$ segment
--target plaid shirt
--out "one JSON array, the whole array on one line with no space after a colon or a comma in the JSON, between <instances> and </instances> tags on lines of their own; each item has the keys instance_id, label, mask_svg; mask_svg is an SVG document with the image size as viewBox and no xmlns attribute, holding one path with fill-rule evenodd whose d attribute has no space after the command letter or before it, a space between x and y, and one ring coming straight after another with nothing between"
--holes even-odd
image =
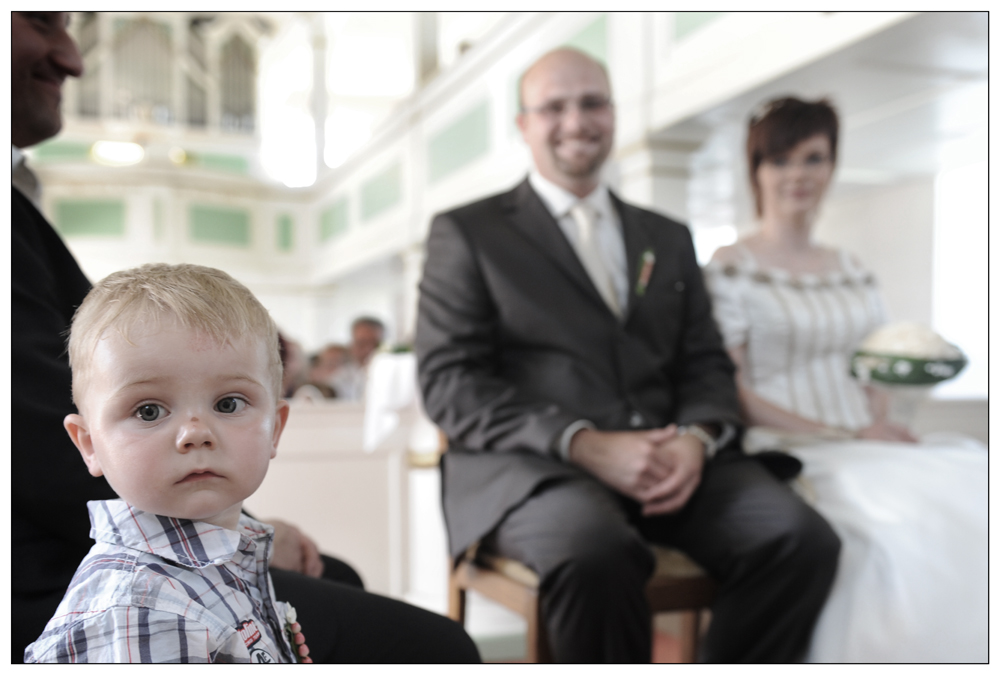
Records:
<instances>
[{"instance_id":1,"label":"plaid shirt","mask_svg":"<svg viewBox=\"0 0 1000 675\"><path fill-rule=\"evenodd\" d=\"M288 604L276 601L267 566L271 546L272 528L244 515L235 531L202 522L164 517L140 511L120 500L88 502L92 524L91 537L97 542L80 565L56 613L41 636L25 650L25 662L296 662L284 628Z\"/></svg>"}]
</instances>

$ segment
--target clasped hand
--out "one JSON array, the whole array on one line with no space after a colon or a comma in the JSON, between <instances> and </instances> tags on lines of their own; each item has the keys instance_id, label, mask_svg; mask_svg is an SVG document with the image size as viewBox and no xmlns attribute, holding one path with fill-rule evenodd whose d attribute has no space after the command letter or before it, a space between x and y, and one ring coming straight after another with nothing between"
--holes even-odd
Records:
<instances>
[{"instance_id":1,"label":"clasped hand","mask_svg":"<svg viewBox=\"0 0 1000 675\"><path fill-rule=\"evenodd\" d=\"M607 432L585 429L574 435L570 448L570 459L610 487L643 504L643 515L649 516L676 512L684 506L699 484L704 461L704 448L698 439L690 435L678 435L677 426L673 424L661 429L637 431Z\"/></svg>"},{"instance_id":2,"label":"clasped hand","mask_svg":"<svg viewBox=\"0 0 1000 675\"><path fill-rule=\"evenodd\" d=\"M274 528L273 555L270 565L275 568L297 572L317 578L323 574L324 565L316 543L295 526L282 520L273 519L265 522Z\"/></svg>"}]
</instances>

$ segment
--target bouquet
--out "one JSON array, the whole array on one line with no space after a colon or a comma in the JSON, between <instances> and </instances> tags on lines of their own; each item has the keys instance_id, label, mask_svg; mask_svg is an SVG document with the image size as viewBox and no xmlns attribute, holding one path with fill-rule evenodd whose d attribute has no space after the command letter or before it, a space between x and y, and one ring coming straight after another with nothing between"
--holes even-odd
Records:
<instances>
[{"instance_id":1,"label":"bouquet","mask_svg":"<svg viewBox=\"0 0 1000 675\"><path fill-rule=\"evenodd\" d=\"M966 366L967 359L959 348L947 342L935 332L923 325L910 322L897 322L880 327L866 338L853 356L851 362L851 374L864 384L875 382L886 385L905 385L928 386L953 378Z\"/></svg>"}]
</instances>

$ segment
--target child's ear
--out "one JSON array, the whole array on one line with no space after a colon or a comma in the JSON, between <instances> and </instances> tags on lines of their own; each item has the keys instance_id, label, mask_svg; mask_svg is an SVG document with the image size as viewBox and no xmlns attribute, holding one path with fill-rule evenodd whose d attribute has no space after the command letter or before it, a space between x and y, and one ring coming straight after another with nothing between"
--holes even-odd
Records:
<instances>
[{"instance_id":1,"label":"child's ear","mask_svg":"<svg viewBox=\"0 0 1000 675\"><path fill-rule=\"evenodd\" d=\"M271 458L276 457L277 449L281 434L287 421L290 410L290 405L286 400L280 399L276 405L275 425L273 433Z\"/></svg>"},{"instance_id":2,"label":"child's ear","mask_svg":"<svg viewBox=\"0 0 1000 675\"><path fill-rule=\"evenodd\" d=\"M64 427L71 439L78 449L92 476L98 477L104 475L94 449L92 438L86 425L85 419L80 414L69 414L64 419Z\"/></svg>"}]
</instances>

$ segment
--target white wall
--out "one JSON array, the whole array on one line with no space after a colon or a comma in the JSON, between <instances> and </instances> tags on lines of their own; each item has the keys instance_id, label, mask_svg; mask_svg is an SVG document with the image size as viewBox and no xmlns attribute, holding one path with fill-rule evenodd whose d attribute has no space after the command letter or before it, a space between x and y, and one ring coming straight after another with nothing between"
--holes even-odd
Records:
<instances>
[{"instance_id":1,"label":"white wall","mask_svg":"<svg viewBox=\"0 0 1000 675\"><path fill-rule=\"evenodd\" d=\"M988 398L989 378L988 364L989 360L989 169L986 160L943 171L935 182L936 214L934 246L933 328L947 339L957 343L967 356L969 364L958 377L934 389L934 395L939 398Z\"/></svg>"},{"instance_id":2,"label":"white wall","mask_svg":"<svg viewBox=\"0 0 1000 675\"><path fill-rule=\"evenodd\" d=\"M819 241L850 251L877 276L887 307L890 320L914 321L929 325L932 319L931 302L934 224L934 177L912 179L901 184L831 192L818 222L816 236Z\"/></svg>"}]
</instances>

